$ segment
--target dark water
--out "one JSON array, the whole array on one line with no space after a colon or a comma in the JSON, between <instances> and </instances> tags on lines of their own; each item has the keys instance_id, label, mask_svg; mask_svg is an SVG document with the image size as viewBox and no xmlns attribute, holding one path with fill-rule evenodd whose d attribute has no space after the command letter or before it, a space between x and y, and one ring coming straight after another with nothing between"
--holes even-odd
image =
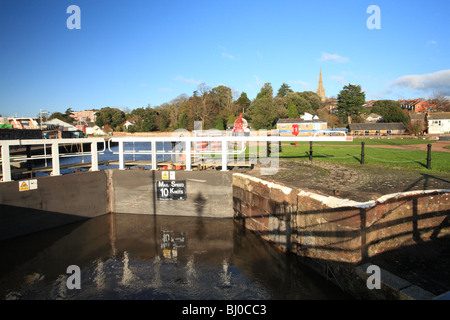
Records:
<instances>
[{"instance_id":1,"label":"dark water","mask_svg":"<svg viewBox=\"0 0 450 320\"><path fill-rule=\"evenodd\" d=\"M205 218L112 214L7 241L0 242L0 253L2 258L0 266L0 299L192 299L199 300L222 299L226 300L269 299L344 299L350 298L336 287L302 265L294 256L283 254L249 231L245 231L231 219L212 219ZM80 268L81 289L68 289L67 282L73 283L73 275L66 268L74 264Z\"/></svg>"}]
</instances>

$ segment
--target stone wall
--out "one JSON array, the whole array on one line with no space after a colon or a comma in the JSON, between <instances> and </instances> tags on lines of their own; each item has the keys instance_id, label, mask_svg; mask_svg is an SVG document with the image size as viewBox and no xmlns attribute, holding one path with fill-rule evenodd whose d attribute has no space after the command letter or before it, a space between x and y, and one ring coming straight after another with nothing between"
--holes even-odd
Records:
<instances>
[{"instance_id":1,"label":"stone wall","mask_svg":"<svg viewBox=\"0 0 450 320\"><path fill-rule=\"evenodd\" d=\"M370 259L380 253L411 244L432 240L450 234L449 216L450 212L450 190L435 190L403 193L387 195L376 200L362 203L313 193L270 182L244 174L233 174L233 205L235 220L273 244L283 251L295 253L306 264L345 291L360 299L432 299L434 295L381 268L381 290L368 290L366 282L368 277L367 270Z\"/></svg>"},{"instance_id":2,"label":"stone wall","mask_svg":"<svg viewBox=\"0 0 450 320\"><path fill-rule=\"evenodd\" d=\"M450 226L448 222L450 213L450 190L415 191L388 195L372 201L362 203L308 192L270 182L244 174L233 174L233 208L235 212L235 218L249 229L259 234L265 239L271 241L281 249L291 251L303 257L350 263L360 263L377 254L397 248L403 245L427 241L450 234Z\"/></svg>"}]
</instances>

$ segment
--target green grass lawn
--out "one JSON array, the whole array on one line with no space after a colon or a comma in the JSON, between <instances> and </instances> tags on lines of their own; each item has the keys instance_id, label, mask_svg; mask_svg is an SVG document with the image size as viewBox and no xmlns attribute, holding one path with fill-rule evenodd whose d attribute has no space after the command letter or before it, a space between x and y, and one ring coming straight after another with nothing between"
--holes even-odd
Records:
<instances>
[{"instance_id":1,"label":"green grass lawn","mask_svg":"<svg viewBox=\"0 0 450 320\"><path fill-rule=\"evenodd\" d=\"M376 145L407 145L418 144L422 145L436 142L436 140L410 139L355 139L351 142L313 142L313 161L325 161L336 162L344 164L360 164L361 160L361 142L365 142L365 165L371 165L429 171L446 172L450 172L450 153L432 151L431 158L431 170L427 170L427 151L415 150L387 149L389 148L370 147ZM282 142L282 151L279 155L280 158L309 160L309 142L297 142L297 149L294 142ZM248 160L250 147L242 153L234 156L234 159ZM261 144L257 149L257 152L264 157L266 150L265 144ZM221 159L221 152L214 155L206 155L206 157ZM252 154L253 159L257 158L256 154ZM255 147L251 150L255 153Z\"/></svg>"},{"instance_id":2,"label":"green grass lawn","mask_svg":"<svg viewBox=\"0 0 450 320\"><path fill-rule=\"evenodd\" d=\"M370 147L370 145L375 145L379 143L366 142L365 153L365 165L380 165L388 167L392 167L405 168L419 170L427 170L427 151L378 148ZM325 144L321 142L313 145L313 161L327 161L352 164L359 164L361 161L361 140L358 144L341 142L341 143L334 142L334 147L331 142ZM309 143L298 143L297 149L294 145L282 145L282 151L278 157L285 158L309 159ZM431 152L431 171L450 172L450 154L443 152ZM387 145L386 140L381 140L385 142L378 145ZM399 141L393 141L395 145Z\"/></svg>"},{"instance_id":3,"label":"green grass lawn","mask_svg":"<svg viewBox=\"0 0 450 320\"><path fill-rule=\"evenodd\" d=\"M432 140L420 138L421 139L405 139L397 138L389 139L385 138L381 139L359 138L354 137L353 141L349 142L318 142L315 144L326 145L361 145L361 142L365 142L365 145L404 145L425 144L434 143L438 140ZM301 143L309 145L309 142L301 142Z\"/></svg>"}]
</instances>

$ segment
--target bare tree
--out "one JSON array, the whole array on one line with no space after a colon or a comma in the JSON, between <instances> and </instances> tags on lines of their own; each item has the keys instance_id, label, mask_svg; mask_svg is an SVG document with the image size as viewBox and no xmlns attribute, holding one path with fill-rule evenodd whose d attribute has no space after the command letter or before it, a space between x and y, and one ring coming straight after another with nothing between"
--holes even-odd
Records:
<instances>
[{"instance_id":1,"label":"bare tree","mask_svg":"<svg viewBox=\"0 0 450 320\"><path fill-rule=\"evenodd\" d=\"M445 112L450 112L450 99L442 93L440 93L434 92L431 100L427 101L431 104L436 106L436 111Z\"/></svg>"}]
</instances>

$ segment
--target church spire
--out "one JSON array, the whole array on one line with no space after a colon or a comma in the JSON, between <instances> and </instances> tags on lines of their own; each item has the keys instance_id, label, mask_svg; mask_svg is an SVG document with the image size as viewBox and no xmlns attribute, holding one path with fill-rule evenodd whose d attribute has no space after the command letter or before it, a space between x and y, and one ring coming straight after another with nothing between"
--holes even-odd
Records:
<instances>
[{"instance_id":1,"label":"church spire","mask_svg":"<svg viewBox=\"0 0 450 320\"><path fill-rule=\"evenodd\" d=\"M316 92L318 94L322 101L326 100L325 99L325 91L323 87L322 77L321 70L320 68L319 84L318 88Z\"/></svg>"}]
</instances>

